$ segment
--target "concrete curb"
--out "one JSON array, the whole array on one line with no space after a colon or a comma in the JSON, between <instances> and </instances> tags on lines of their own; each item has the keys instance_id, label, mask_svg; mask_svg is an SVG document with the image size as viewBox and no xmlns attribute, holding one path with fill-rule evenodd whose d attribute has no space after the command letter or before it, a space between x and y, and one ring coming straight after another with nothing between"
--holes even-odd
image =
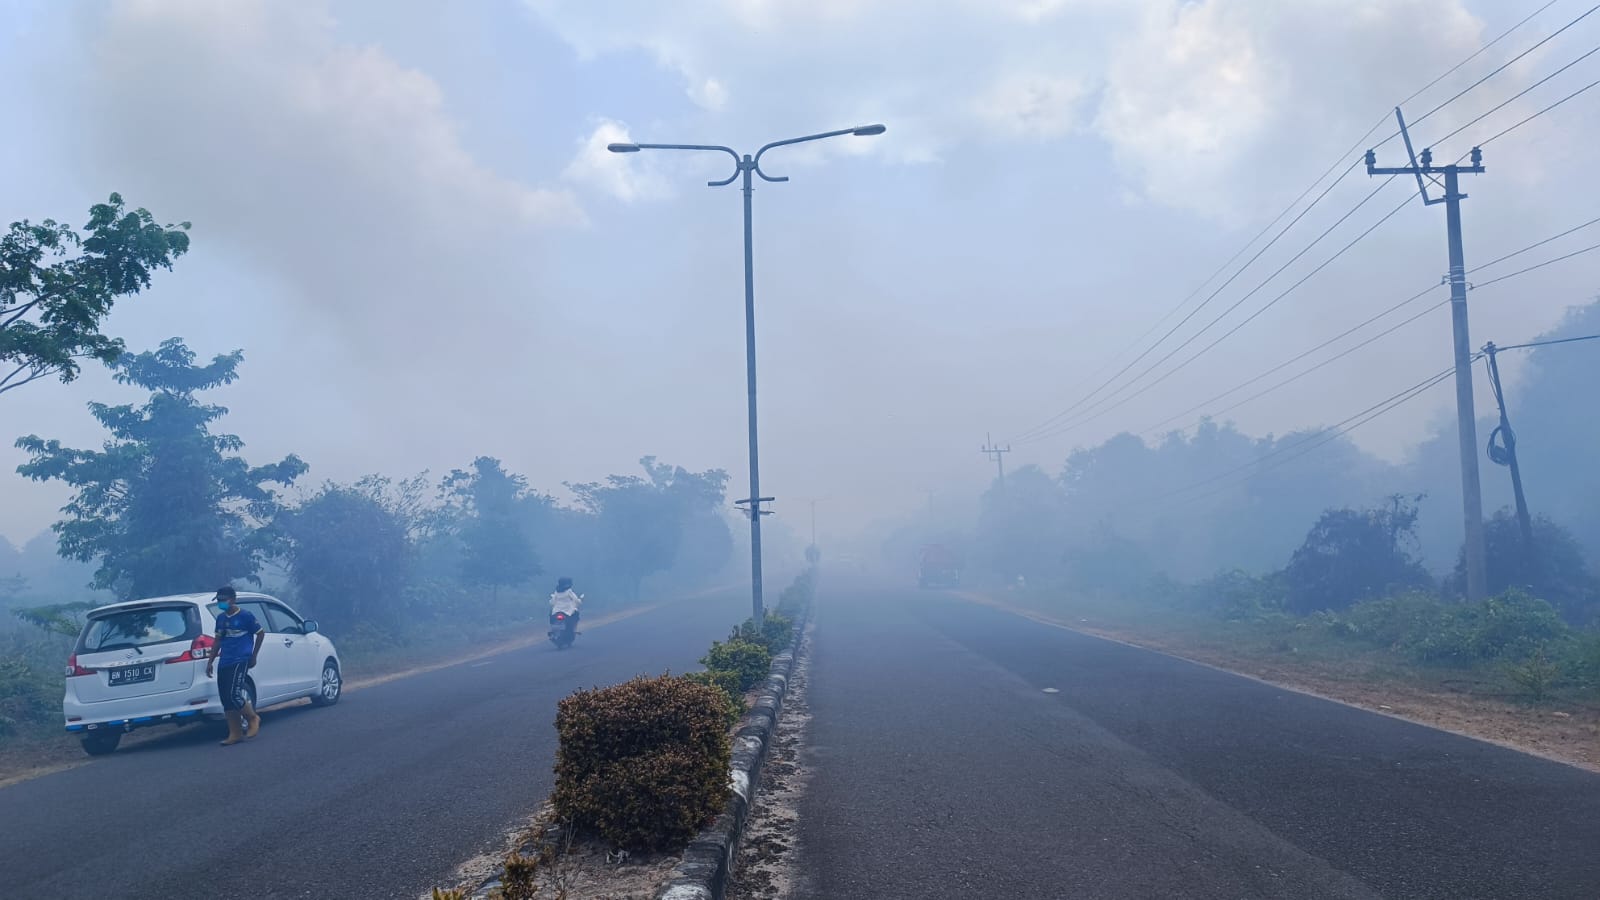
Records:
<instances>
[{"instance_id":1,"label":"concrete curb","mask_svg":"<svg viewBox=\"0 0 1600 900\"><path fill-rule=\"evenodd\" d=\"M734 861L760 778L760 772L773 739L797 653L809 619L809 608L794 620L794 636L789 647L773 658L768 677L753 705L741 721L735 733L730 772L730 795L724 811L689 844L671 878L656 894L656 900L723 900L733 871Z\"/></svg>"}]
</instances>

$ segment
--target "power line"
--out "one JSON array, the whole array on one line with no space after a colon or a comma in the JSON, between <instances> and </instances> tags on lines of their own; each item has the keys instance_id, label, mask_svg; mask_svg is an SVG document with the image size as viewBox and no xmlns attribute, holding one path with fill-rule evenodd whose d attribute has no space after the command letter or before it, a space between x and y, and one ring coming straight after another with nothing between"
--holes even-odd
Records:
<instances>
[{"instance_id":1,"label":"power line","mask_svg":"<svg viewBox=\"0 0 1600 900\"><path fill-rule=\"evenodd\" d=\"M1223 392L1171 416L1138 433L1143 436L1156 432L1173 421L1185 417L1295 364L1436 291L1441 285L1433 285L1393 305L1335 336ZM1211 417L1219 416L1282 388L1319 369L1423 317L1445 303L1441 302L1353 346L1331 358L1232 405L1207 413L1204 417L1177 430L1184 431ZM1472 269L1468 274L1482 271L1600 222L1600 218L1594 218L1584 223L1506 254ZM1572 257L1574 253L1504 276L1508 278ZM1497 278L1478 287L1486 286L1505 279ZM1577 253L1600 248L1598 244Z\"/></svg>"},{"instance_id":2,"label":"power line","mask_svg":"<svg viewBox=\"0 0 1600 900\"><path fill-rule=\"evenodd\" d=\"M1537 248L1594 225L1600 222L1600 216L1579 225L1525 247L1502 256L1469 270L1469 274L1478 272Z\"/></svg>"},{"instance_id":3,"label":"power line","mask_svg":"<svg viewBox=\"0 0 1600 900\"><path fill-rule=\"evenodd\" d=\"M1485 140L1476 144L1480 148L1518 129L1600 84L1600 80L1596 80L1566 96Z\"/></svg>"},{"instance_id":4,"label":"power line","mask_svg":"<svg viewBox=\"0 0 1600 900\"><path fill-rule=\"evenodd\" d=\"M1317 364L1231 405L1210 412L1203 418L1180 430L1186 430L1210 418L1225 414L1283 388L1391 334L1447 305L1450 301L1446 298ZM1442 285L1435 285L1423 293L1416 295L1357 326L1309 351L1288 361L1247 383L1251 383L1303 359L1311 353L1328 345L1386 315L1438 289ZM1144 435L1171 421L1206 405L1202 404L1185 411L1139 434Z\"/></svg>"},{"instance_id":5,"label":"power line","mask_svg":"<svg viewBox=\"0 0 1600 900\"><path fill-rule=\"evenodd\" d=\"M1140 502L1151 503L1181 495L1251 469L1268 471L1300 457L1346 434L1420 395L1452 376L1455 370L1452 366L1339 422L1311 434L1291 444L1278 446L1261 457L1182 488L1149 498ZM1278 460L1270 466L1262 465L1281 454L1302 448L1301 452ZM1211 492L1189 499L1197 500L1216 492Z\"/></svg>"},{"instance_id":6,"label":"power line","mask_svg":"<svg viewBox=\"0 0 1600 900\"><path fill-rule=\"evenodd\" d=\"M1084 406L1169 338L1255 262L1355 169L1354 164L1347 169L1266 245L1181 321L1108 379L1058 413L1017 435L1013 440L1023 442L1039 439L1040 433ZM1141 335L1112 357L1119 356L1136 346L1168 320L1287 215L1372 134L1378 130L1387 118L1387 113L1372 126L1270 222L1215 272ZM1600 9L1598 4L1521 52L1424 114L1416 123L1429 117L1489 80ZM1499 43L1555 4L1556 0L1548 1L1400 102L1402 106L1429 90ZM1108 368L1109 364L1097 368L1090 378L1096 378ZM1397 136L1397 131L1379 143L1385 143Z\"/></svg>"},{"instance_id":7,"label":"power line","mask_svg":"<svg viewBox=\"0 0 1600 900\"><path fill-rule=\"evenodd\" d=\"M1374 197L1392 181L1392 177L1380 185L1352 210L1326 230L1316 239L1253 289L1122 387L1095 404L1083 415L1072 421L1035 435L1027 440L1032 441L1055 436L1095 420L1116 407L1105 404L1113 400L1124 403L1137 398L1204 355L1304 284L1397 214L1410 203L1409 194L1400 204L1278 295L1202 349L1131 393L1122 394L1220 322L1274 279Z\"/></svg>"},{"instance_id":8,"label":"power line","mask_svg":"<svg viewBox=\"0 0 1600 900\"><path fill-rule=\"evenodd\" d=\"M1063 419L1092 399L1141 361L1186 324L1229 286L1313 209L1359 165L1353 163L1331 183L1306 207L1252 257L1183 318L1152 344L1105 381L1070 406L1041 423L1019 434L1013 441L1021 443L1033 440L1037 434Z\"/></svg>"},{"instance_id":9,"label":"power line","mask_svg":"<svg viewBox=\"0 0 1600 900\"><path fill-rule=\"evenodd\" d=\"M1410 122L1410 126L1414 127L1492 78L1499 74L1597 11L1600 11L1600 4L1597 4L1505 62L1457 93ZM1386 143L1402 133L1398 130L1379 143Z\"/></svg>"},{"instance_id":10,"label":"power line","mask_svg":"<svg viewBox=\"0 0 1600 900\"><path fill-rule=\"evenodd\" d=\"M1600 44L1586 52L1518 92L1472 120L1460 126L1446 135L1432 142L1432 146L1440 145L1480 122L1534 90L1586 59L1600 51Z\"/></svg>"},{"instance_id":11,"label":"power line","mask_svg":"<svg viewBox=\"0 0 1600 900\"><path fill-rule=\"evenodd\" d=\"M1480 289L1569 259L1600 249L1600 244L1594 244L1563 255L1487 281L1473 285L1474 289Z\"/></svg>"},{"instance_id":12,"label":"power line","mask_svg":"<svg viewBox=\"0 0 1600 900\"><path fill-rule=\"evenodd\" d=\"M1514 345L1497 347L1496 351L1501 351L1534 348L1594 340L1600 340L1600 334L1595 334L1568 338L1543 340Z\"/></svg>"}]
</instances>

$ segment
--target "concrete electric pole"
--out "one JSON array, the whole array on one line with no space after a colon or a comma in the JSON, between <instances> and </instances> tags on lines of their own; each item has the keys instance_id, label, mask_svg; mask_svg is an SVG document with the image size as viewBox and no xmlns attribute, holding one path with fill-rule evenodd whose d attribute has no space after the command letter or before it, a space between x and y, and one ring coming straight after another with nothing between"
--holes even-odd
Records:
<instances>
[{"instance_id":1,"label":"concrete electric pole","mask_svg":"<svg viewBox=\"0 0 1600 900\"><path fill-rule=\"evenodd\" d=\"M1368 150L1365 159L1369 175L1415 175L1425 205L1446 204L1449 266L1448 281L1451 290L1459 446L1461 469L1465 534L1464 540L1468 601L1475 602L1485 599L1487 592L1485 547L1472 380L1472 354L1470 344L1460 201L1467 197L1459 189L1458 175L1484 173L1481 149L1473 147L1470 166L1451 165L1433 166L1431 149L1424 150L1419 161L1414 153L1401 110L1395 112L1412 165L1399 167L1377 167L1375 150ZM1443 197L1429 198L1427 188L1429 183L1443 189ZM1442 186L1437 176L1443 176Z\"/></svg>"}]
</instances>

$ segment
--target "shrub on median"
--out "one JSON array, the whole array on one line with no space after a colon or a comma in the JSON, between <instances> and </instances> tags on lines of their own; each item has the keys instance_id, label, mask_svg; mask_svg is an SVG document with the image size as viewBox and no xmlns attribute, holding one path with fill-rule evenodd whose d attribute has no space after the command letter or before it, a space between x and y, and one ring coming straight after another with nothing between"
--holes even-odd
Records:
<instances>
[{"instance_id":1,"label":"shrub on median","mask_svg":"<svg viewBox=\"0 0 1600 900\"><path fill-rule=\"evenodd\" d=\"M781 592L777 609L779 613L792 619L797 617L798 613L809 605L814 597L817 570L813 567L805 570L796 578L792 584Z\"/></svg>"},{"instance_id":2,"label":"shrub on median","mask_svg":"<svg viewBox=\"0 0 1600 900\"><path fill-rule=\"evenodd\" d=\"M768 612L759 627L749 618L731 633L730 641L741 640L762 645L773 655L781 652L789 646L793 636L794 623L792 619L776 612Z\"/></svg>"},{"instance_id":3,"label":"shrub on median","mask_svg":"<svg viewBox=\"0 0 1600 900\"><path fill-rule=\"evenodd\" d=\"M554 802L557 814L580 830L591 830L616 846L632 850L663 850L684 844L721 809L726 798L731 749L727 727L725 694L717 688L684 677L664 676L652 678L641 677L617 686L577 692L559 702L557 722L559 741Z\"/></svg>"},{"instance_id":4,"label":"shrub on median","mask_svg":"<svg viewBox=\"0 0 1600 900\"><path fill-rule=\"evenodd\" d=\"M738 690L742 694L764 681L769 673L773 654L763 644L735 637L727 641L713 642L709 651L699 662L711 671L732 673L737 676Z\"/></svg>"}]
</instances>

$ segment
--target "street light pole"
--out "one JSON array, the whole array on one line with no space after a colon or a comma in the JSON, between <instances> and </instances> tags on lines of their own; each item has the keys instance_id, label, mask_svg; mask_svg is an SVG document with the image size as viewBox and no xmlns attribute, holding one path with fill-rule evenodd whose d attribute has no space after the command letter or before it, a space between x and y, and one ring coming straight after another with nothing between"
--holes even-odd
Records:
<instances>
[{"instance_id":1,"label":"street light pole","mask_svg":"<svg viewBox=\"0 0 1600 900\"><path fill-rule=\"evenodd\" d=\"M787 176L770 176L760 169L760 160L764 153L777 147L841 136L873 136L885 133L885 125L873 124L815 134L768 143L755 153L741 156L730 147L718 145L614 143L608 145L608 150L615 153L629 153L644 150L691 150L725 152L735 160L736 172L724 180L707 182L712 187L725 186L740 178L743 197L744 261L748 411L749 497L737 503L746 508L751 524L752 618L759 623L764 617L761 535L761 517L769 513L760 506L774 499L760 495L757 413L757 382L753 264L753 229L752 224L753 174L773 183L788 181Z\"/></svg>"}]
</instances>

